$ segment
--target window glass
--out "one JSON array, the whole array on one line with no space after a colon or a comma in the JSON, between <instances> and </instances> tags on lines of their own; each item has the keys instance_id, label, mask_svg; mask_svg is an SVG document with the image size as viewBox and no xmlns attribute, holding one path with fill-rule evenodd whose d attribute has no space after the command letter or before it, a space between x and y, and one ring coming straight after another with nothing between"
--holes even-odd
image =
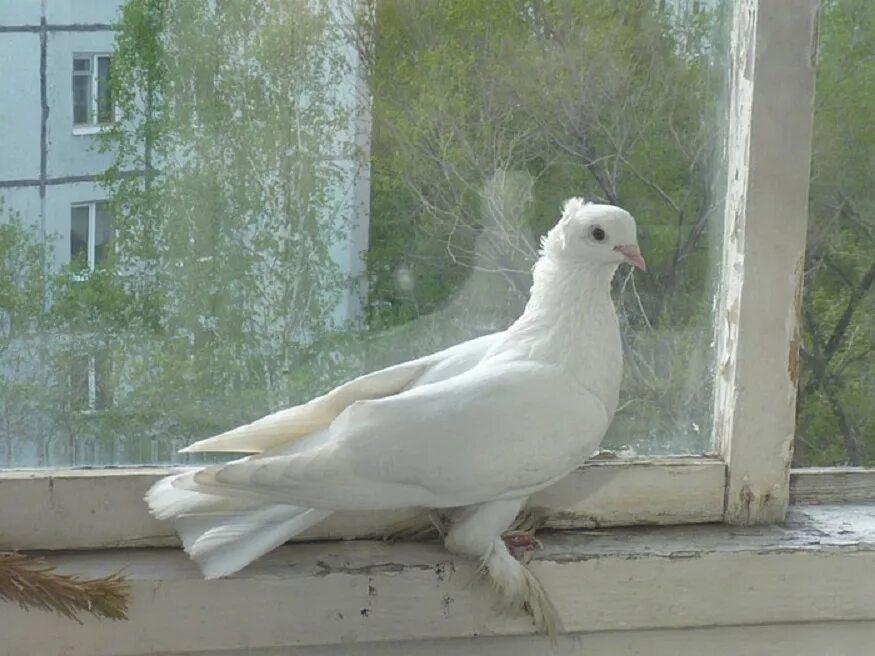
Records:
<instances>
[{"instance_id":1,"label":"window glass","mask_svg":"<svg viewBox=\"0 0 875 656\"><path fill-rule=\"evenodd\" d=\"M112 219L106 202L97 202L95 205L95 225L94 248L94 266L98 267L105 262L107 256L110 251L110 246L112 238Z\"/></svg>"},{"instance_id":2,"label":"window glass","mask_svg":"<svg viewBox=\"0 0 875 656\"><path fill-rule=\"evenodd\" d=\"M109 351L103 349L98 351L94 358L94 410L106 410L113 404L113 397L112 357Z\"/></svg>"},{"instance_id":3,"label":"window glass","mask_svg":"<svg viewBox=\"0 0 875 656\"><path fill-rule=\"evenodd\" d=\"M91 58L75 58L74 63L72 82L73 86L72 90L73 102L73 118L74 124L80 125L89 123L91 115L91 89L92 83L90 67L91 62Z\"/></svg>"},{"instance_id":4,"label":"window glass","mask_svg":"<svg viewBox=\"0 0 875 656\"><path fill-rule=\"evenodd\" d=\"M875 13L875 4L862 0L825 0L821 5L817 70L811 186L802 318L803 325L795 455L795 465L875 465L875 416L872 401L875 396L875 184Z\"/></svg>"},{"instance_id":5,"label":"window glass","mask_svg":"<svg viewBox=\"0 0 875 656\"><path fill-rule=\"evenodd\" d=\"M92 407L90 390L91 368L91 358L86 355L78 355L70 358L69 363L69 403L70 409L74 412L91 411Z\"/></svg>"},{"instance_id":6,"label":"window glass","mask_svg":"<svg viewBox=\"0 0 875 656\"><path fill-rule=\"evenodd\" d=\"M32 334L47 335L41 396L26 403L11 395L0 410L14 418L0 423L0 441L9 443L5 465L40 465L93 464L178 463L180 446L315 396L356 375L506 327L520 314L527 298L540 237L556 222L563 202L572 195L622 205L636 217L648 272L618 271L614 286L626 361L621 406L605 446L622 454L695 454L711 451L713 300L721 252L727 9L721 2L577 0L425 1L200 0L172 3L120 0L111 78L109 56L74 62L74 121L83 123L94 105L100 122L117 113L119 124L63 157L77 165L95 162L94 144L106 165L88 171L108 205L71 211L71 257L93 248L94 275L71 282L61 261L46 285L50 302L33 309ZM53 378L64 362L84 351L92 356L91 400L107 410L87 416L62 412ZM97 88L78 80L89 80L94 65Z\"/></svg>"},{"instance_id":7,"label":"window glass","mask_svg":"<svg viewBox=\"0 0 875 656\"><path fill-rule=\"evenodd\" d=\"M103 57L97 57L97 122L101 124L111 122L113 118L112 96L110 78L110 57Z\"/></svg>"},{"instance_id":8,"label":"window glass","mask_svg":"<svg viewBox=\"0 0 875 656\"><path fill-rule=\"evenodd\" d=\"M86 268L89 263L89 241L90 209L88 205L79 205L71 207L70 248L70 259L79 263Z\"/></svg>"}]
</instances>

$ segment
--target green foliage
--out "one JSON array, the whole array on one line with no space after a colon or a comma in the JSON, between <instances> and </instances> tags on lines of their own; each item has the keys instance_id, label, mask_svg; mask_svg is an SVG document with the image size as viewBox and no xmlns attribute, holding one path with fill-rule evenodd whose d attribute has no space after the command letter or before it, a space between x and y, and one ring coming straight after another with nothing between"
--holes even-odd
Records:
<instances>
[{"instance_id":1,"label":"green foliage","mask_svg":"<svg viewBox=\"0 0 875 656\"><path fill-rule=\"evenodd\" d=\"M518 314L527 295L539 236L552 226L566 197L577 195L627 206L638 219L649 268L647 276L619 282L630 359L625 387L629 414L618 422L611 444L652 453L708 449L710 389L699 381L709 379L712 277L718 258L721 170L716 154L721 136L722 63L714 54L722 51L721 12L676 16L649 2L473 2L466 0L419 2L385 0L376 4L376 42L370 80L374 95L369 313L371 327L438 322L437 331L461 337L505 326ZM458 323L468 324L468 334L453 330Z\"/></svg>"},{"instance_id":2,"label":"green foliage","mask_svg":"<svg viewBox=\"0 0 875 656\"><path fill-rule=\"evenodd\" d=\"M0 349L6 349L16 336L33 332L40 327L39 323L46 301L46 283L45 268L48 255L42 235L36 234L34 229L24 223L19 213L6 210L0 196Z\"/></svg>"},{"instance_id":3,"label":"green foliage","mask_svg":"<svg viewBox=\"0 0 875 656\"><path fill-rule=\"evenodd\" d=\"M27 221L0 208L0 430L6 463L167 462L180 445L309 397L365 369L395 362L507 325L523 309L539 238L555 221L563 200L572 195L623 205L637 217L649 272L616 280L627 362L622 404L607 446L645 454L710 450L712 301L722 235L726 8L676 15L650 0L380 0L367 4L354 34L350 14L325 12L323 3L300 0L127 0L120 13L111 79L120 119L101 136L101 146L115 158L104 178L115 220L114 253L93 273L75 262L49 275L52 237L36 234ZM875 425L869 401L875 392L874 156L875 94L875 6L865 0L825 0L822 6L798 427L797 465L875 462ZM364 161L355 124L369 118L370 203L365 332L354 325L334 325L334 310L350 285L331 253L352 226L348 187ZM357 56L363 59L370 100L351 91ZM115 401L82 411L105 391L93 386L96 371ZM37 445L34 454L15 450L20 444Z\"/></svg>"},{"instance_id":4,"label":"green foliage","mask_svg":"<svg viewBox=\"0 0 875 656\"><path fill-rule=\"evenodd\" d=\"M111 193L123 287L135 312L128 316L127 330L140 330L149 352L149 366L139 371L128 402L145 415L151 410L180 424L173 430L185 436L214 432L276 406L302 400L313 390L301 388L295 377L311 380L306 370L291 374L307 345L331 329L332 312L347 284L329 252L347 228L340 190L348 182L350 166L327 156L354 158L349 131L356 105L337 96L351 70L344 52L326 45L339 42L339 28L330 15L308 3L273 0L254 2L175 2L168 0L132 0L126 4L120 22L111 79L123 119L105 137L104 147L117 155L105 179ZM132 170L143 170L146 177L123 175Z\"/></svg>"},{"instance_id":5,"label":"green foliage","mask_svg":"<svg viewBox=\"0 0 875 656\"><path fill-rule=\"evenodd\" d=\"M359 163L353 127L361 103L351 92L351 48L342 46L346 23L317 4L299 0L129 0L118 18L111 82L119 120L100 136L100 148L113 154L113 164L103 176L114 221L114 253L91 273L83 262L73 262L48 279L12 279L0 292L13 331L26 324L40 352L38 365L28 365L43 378L26 383L43 391L36 403L45 422L24 433L9 430L8 442L39 444L41 453L27 456L29 462L166 462L181 444L220 431L282 406L302 401L350 373L324 349L356 350L359 345L335 337L334 312L351 285L332 253L352 222L347 189ZM22 252L5 226L0 236L4 254ZM32 408L4 393L9 409L22 417ZM114 403L106 402L103 387L114 391ZM3 266L20 270L10 254Z\"/></svg>"}]
</instances>

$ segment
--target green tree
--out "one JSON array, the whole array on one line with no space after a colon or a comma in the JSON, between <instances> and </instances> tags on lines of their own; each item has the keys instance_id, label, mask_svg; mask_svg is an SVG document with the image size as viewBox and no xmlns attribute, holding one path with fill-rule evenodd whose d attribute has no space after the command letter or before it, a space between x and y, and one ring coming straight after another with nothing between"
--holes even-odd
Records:
<instances>
[{"instance_id":1,"label":"green tree","mask_svg":"<svg viewBox=\"0 0 875 656\"><path fill-rule=\"evenodd\" d=\"M637 218L650 269L647 275L618 281L627 346L626 412L615 424L612 444L654 453L708 448L710 397L710 362L712 278L718 261L723 170L717 156L721 144L724 36L722 11L674 14L654 2L589 2L521 0L502 2L384 0L376 3L374 54L369 78L374 97L374 116L369 317L372 328L441 321L434 332L454 340L504 326L519 312L526 297L539 237L554 223L563 199L575 194L628 207ZM397 347L395 338L382 351Z\"/></svg>"},{"instance_id":2,"label":"green tree","mask_svg":"<svg viewBox=\"0 0 875 656\"><path fill-rule=\"evenodd\" d=\"M352 220L347 189L355 180L358 157L354 127L360 106L354 91L354 62L339 17L320 4L294 0L221 1L129 0L122 9L112 67L112 82L120 119L103 137L103 148L116 156L105 178L115 219L118 257L114 276L127 301L123 330L137 336L144 348L129 364L128 408L151 417L155 425L184 437L220 430L272 408L302 400L336 373L307 357L314 343L334 332L333 313L350 282L332 257L332 248L348 233Z\"/></svg>"},{"instance_id":3,"label":"green tree","mask_svg":"<svg viewBox=\"0 0 875 656\"><path fill-rule=\"evenodd\" d=\"M33 361L39 357L42 346L38 337L45 325L46 294L47 290L46 262L48 258L42 235L34 228L25 223L19 213L7 209L0 196L0 372L0 434L2 438L1 462L10 467L17 459L17 447L24 439L35 437L34 424L39 423L38 400L44 382L39 368L33 367Z\"/></svg>"},{"instance_id":4,"label":"green tree","mask_svg":"<svg viewBox=\"0 0 875 656\"><path fill-rule=\"evenodd\" d=\"M871 182L875 177L875 83L875 5L865 0L828 0L822 3L818 55L808 243L805 266L803 370L800 382L796 451L797 465L868 464L875 464L875 422L871 403L875 390L875 193Z\"/></svg>"}]
</instances>

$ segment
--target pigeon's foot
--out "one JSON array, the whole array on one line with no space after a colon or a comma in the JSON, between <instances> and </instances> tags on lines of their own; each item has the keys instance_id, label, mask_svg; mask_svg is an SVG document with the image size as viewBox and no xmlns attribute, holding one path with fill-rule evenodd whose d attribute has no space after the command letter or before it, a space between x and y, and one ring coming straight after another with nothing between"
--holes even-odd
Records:
<instances>
[{"instance_id":1,"label":"pigeon's foot","mask_svg":"<svg viewBox=\"0 0 875 656\"><path fill-rule=\"evenodd\" d=\"M517 516L509 529L517 531L523 531L532 533L545 527L547 518L547 513L545 509L541 508L524 508Z\"/></svg>"},{"instance_id":2,"label":"pigeon's foot","mask_svg":"<svg viewBox=\"0 0 875 656\"><path fill-rule=\"evenodd\" d=\"M510 554L517 560L524 564L528 563L531 559L536 549L543 547L542 543L534 537L533 533L526 531L515 530L506 532L501 536Z\"/></svg>"}]
</instances>

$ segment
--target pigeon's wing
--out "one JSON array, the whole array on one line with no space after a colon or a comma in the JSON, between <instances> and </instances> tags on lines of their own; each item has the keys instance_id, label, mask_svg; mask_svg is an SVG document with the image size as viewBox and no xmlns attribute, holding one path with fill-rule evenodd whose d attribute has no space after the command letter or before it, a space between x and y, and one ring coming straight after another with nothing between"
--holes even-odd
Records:
<instances>
[{"instance_id":1,"label":"pigeon's wing","mask_svg":"<svg viewBox=\"0 0 875 656\"><path fill-rule=\"evenodd\" d=\"M313 448L284 455L264 454L256 458L210 467L178 481L180 487L231 495L243 490L302 506L333 510L383 509L410 506L445 507L467 505L494 499L522 497L561 478L595 450L609 423L608 413L599 399L564 375L558 368L530 362L500 362L491 360L453 378L409 390L392 397L352 404L329 428L329 439Z\"/></svg>"},{"instance_id":2,"label":"pigeon's wing","mask_svg":"<svg viewBox=\"0 0 875 656\"><path fill-rule=\"evenodd\" d=\"M261 453L290 443L327 427L338 415L355 402L392 396L413 385L425 375L430 381L453 375L476 364L499 334L495 333L471 340L428 356L370 373L343 384L305 404L282 410L226 432L194 443L182 449L181 453L217 452Z\"/></svg>"},{"instance_id":3,"label":"pigeon's wing","mask_svg":"<svg viewBox=\"0 0 875 656\"><path fill-rule=\"evenodd\" d=\"M210 452L229 452L260 453L293 441L326 427L347 407L354 402L397 394L427 370L428 363L415 361L384 369L352 380L304 404L282 410L226 432L194 443L182 449L181 453Z\"/></svg>"}]
</instances>

